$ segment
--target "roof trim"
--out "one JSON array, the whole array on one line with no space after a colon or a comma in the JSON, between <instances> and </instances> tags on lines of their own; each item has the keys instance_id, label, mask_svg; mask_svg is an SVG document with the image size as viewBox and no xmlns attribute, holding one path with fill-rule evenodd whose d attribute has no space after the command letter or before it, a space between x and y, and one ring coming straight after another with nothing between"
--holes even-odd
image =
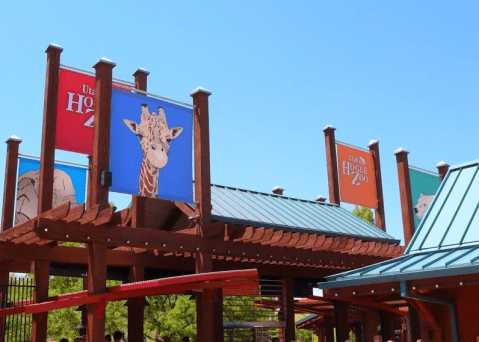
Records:
<instances>
[{"instance_id":1,"label":"roof trim","mask_svg":"<svg viewBox=\"0 0 479 342\"><path fill-rule=\"evenodd\" d=\"M399 245L400 241L401 240L368 237L359 235L347 234L342 234L326 231L311 229L303 228L299 227L299 228L278 224L272 224L270 223L251 220L247 220L228 217L221 216L212 214L212 219L218 221L236 224L247 225L258 227L271 228L275 228L281 230L300 233L304 233L322 235L329 237L344 237L351 238L359 240L366 242L380 242Z\"/></svg>"}]
</instances>

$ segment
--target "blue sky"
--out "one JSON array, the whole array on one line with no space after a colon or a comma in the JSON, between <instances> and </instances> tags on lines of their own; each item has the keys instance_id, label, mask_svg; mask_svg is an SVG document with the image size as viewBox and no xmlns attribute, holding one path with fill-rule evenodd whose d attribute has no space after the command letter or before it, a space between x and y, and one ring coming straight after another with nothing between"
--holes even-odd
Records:
<instances>
[{"instance_id":1,"label":"blue sky","mask_svg":"<svg viewBox=\"0 0 479 342\"><path fill-rule=\"evenodd\" d=\"M44 52L50 42L63 46L62 63L89 70L100 57L105 56L117 62L113 77L132 80L132 74L139 66L151 71L148 91L190 103L189 93L199 85L213 92L210 101L211 171L213 183L269 192L276 184L282 186L287 196L309 199L328 194L323 129L328 123L335 126L338 140L365 147L371 139L379 139L385 200L387 231L396 238L403 238L396 165L393 151L401 146L410 151L409 164L431 170L441 160L454 164L478 158L478 106L478 2L416 1L327 1L148 1L133 3L129 1L36 2L24 3L10 1L3 4L0 13L1 113L0 138L5 140L14 133L23 139L20 149L22 153L38 155L40 150L46 56ZM87 157L58 151L57 159L84 163ZM128 204L128 198L111 197L121 208ZM0 150L0 162L4 163L6 146ZM4 178L4 168L0 166L0 179Z\"/></svg>"}]
</instances>

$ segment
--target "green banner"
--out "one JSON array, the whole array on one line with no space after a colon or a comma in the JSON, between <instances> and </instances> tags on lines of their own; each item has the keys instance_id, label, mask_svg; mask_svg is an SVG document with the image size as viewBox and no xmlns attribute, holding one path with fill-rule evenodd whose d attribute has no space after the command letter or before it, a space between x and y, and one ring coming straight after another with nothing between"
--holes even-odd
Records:
<instances>
[{"instance_id":1,"label":"green banner","mask_svg":"<svg viewBox=\"0 0 479 342\"><path fill-rule=\"evenodd\" d=\"M410 167L409 169L411 189L412 199L414 211L414 215L415 227L416 229L424 216L437 191L439 187L441 182L439 177L440 176L418 170Z\"/></svg>"}]
</instances>

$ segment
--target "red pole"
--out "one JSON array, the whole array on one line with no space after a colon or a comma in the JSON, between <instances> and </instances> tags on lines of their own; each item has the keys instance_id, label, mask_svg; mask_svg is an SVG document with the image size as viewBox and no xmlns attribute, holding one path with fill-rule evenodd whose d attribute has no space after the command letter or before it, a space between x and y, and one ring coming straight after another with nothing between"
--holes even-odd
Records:
<instances>
[{"instance_id":1,"label":"red pole","mask_svg":"<svg viewBox=\"0 0 479 342\"><path fill-rule=\"evenodd\" d=\"M401 206L403 225L405 247L409 244L415 231L414 218L414 213L413 208L411 191L409 170L408 161L408 156L406 156L410 153L402 148L400 148L393 153L396 155L398 174L399 188L400 192Z\"/></svg>"},{"instance_id":2,"label":"red pole","mask_svg":"<svg viewBox=\"0 0 479 342\"><path fill-rule=\"evenodd\" d=\"M446 163L443 160L436 165L436 167L438 170L439 175L441 182L443 181L449 169L450 165Z\"/></svg>"},{"instance_id":3,"label":"red pole","mask_svg":"<svg viewBox=\"0 0 479 342\"><path fill-rule=\"evenodd\" d=\"M132 298L129 306L128 307L128 340L131 342L143 342L144 326L143 322L144 320L144 313L145 297L139 297L135 298ZM145 211L146 197L132 196L132 208L133 212L132 223L132 227L145 227ZM136 88L143 91L147 91L147 79L149 72L140 68L134 73ZM136 282L144 280L144 267L140 266L131 266L129 273L129 282Z\"/></svg>"},{"instance_id":4,"label":"red pole","mask_svg":"<svg viewBox=\"0 0 479 342\"><path fill-rule=\"evenodd\" d=\"M16 181L18 161L19 144L23 141L16 136L12 136L6 141L7 145L7 149L5 173L4 190L2 217L2 223L1 227L3 232L13 227L14 214L15 200L15 191L17 186Z\"/></svg>"},{"instance_id":5,"label":"red pole","mask_svg":"<svg viewBox=\"0 0 479 342\"><path fill-rule=\"evenodd\" d=\"M375 209L376 226L381 230L386 231L385 217L384 204L382 184L381 170L380 166L379 145L379 140L371 140L368 146L373 159L374 172L376 188L377 207Z\"/></svg>"},{"instance_id":6,"label":"red pole","mask_svg":"<svg viewBox=\"0 0 479 342\"><path fill-rule=\"evenodd\" d=\"M100 209L109 208L108 197L109 188L106 186L101 187L101 172L109 170L110 144L110 128L111 106L112 84L112 71L116 64L106 58L102 58L94 66L96 73L95 96L94 129L94 135L91 174L91 206L99 205ZM106 254L107 247L105 243L89 243L88 278L88 294L98 294L106 292L106 279L107 275ZM87 342L96 342L104 339L105 318L104 313L100 319L97 314L97 306L102 304L92 304L87 306Z\"/></svg>"},{"instance_id":7,"label":"red pole","mask_svg":"<svg viewBox=\"0 0 479 342\"><path fill-rule=\"evenodd\" d=\"M193 97L193 103L195 107L194 120L194 150L195 172L195 200L200 204L196 207L199 208L198 213L200 217L200 227L211 222L211 190L210 167L209 129L209 109L208 98L212 93L202 88L197 88L189 95Z\"/></svg>"},{"instance_id":8,"label":"red pole","mask_svg":"<svg viewBox=\"0 0 479 342\"><path fill-rule=\"evenodd\" d=\"M56 129L58 90L60 63L60 56L63 49L56 45L50 44L46 51L47 55L47 66L44 105L42 142L40 168L39 187L38 214L45 212L52 209L54 168L55 151Z\"/></svg>"},{"instance_id":9,"label":"red pole","mask_svg":"<svg viewBox=\"0 0 479 342\"><path fill-rule=\"evenodd\" d=\"M338 170L337 165L337 160L335 138L335 132L336 128L328 125L323 130L325 136L326 156L327 163L328 177L329 192L330 202L335 204L340 205L339 182Z\"/></svg>"}]
</instances>

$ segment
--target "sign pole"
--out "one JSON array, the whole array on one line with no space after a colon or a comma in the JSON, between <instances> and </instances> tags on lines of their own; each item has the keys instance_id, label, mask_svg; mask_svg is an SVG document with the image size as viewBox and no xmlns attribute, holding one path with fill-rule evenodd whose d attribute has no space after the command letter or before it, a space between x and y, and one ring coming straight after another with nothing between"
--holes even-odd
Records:
<instances>
[{"instance_id":1,"label":"sign pole","mask_svg":"<svg viewBox=\"0 0 479 342\"><path fill-rule=\"evenodd\" d=\"M330 199L330 203L340 205L339 184L338 170L337 163L336 149L335 136L335 132L333 132L337 129L332 126L328 125L323 130L325 137L326 154L328 175L329 195Z\"/></svg>"},{"instance_id":2,"label":"sign pole","mask_svg":"<svg viewBox=\"0 0 479 342\"><path fill-rule=\"evenodd\" d=\"M91 206L99 205L99 211L109 207L108 197L109 187L101 185L101 173L109 170L110 144L110 127L111 107L112 85L112 71L116 64L106 58L102 58L94 66L96 73L95 98L94 127L94 136L91 175ZM107 275L106 256L107 245L104 243L93 242L88 244L89 251L88 268L88 293L92 295L106 292L106 279ZM105 319L104 308L101 303L87 305L87 342L94 342L104 340Z\"/></svg>"},{"instance_id":3,"label":"sign pole","mask_svg":"<svg viewBox=\"0 0 479 342\"><path fill-rule=\"evenodd\" d=\"M375 211L376 226L381 230L386 231L384 203L382 185L382 181L380 164L379 147L379 140L371 140L368 145L373 161L376 190L377 204Z\"/></svg>"},{"instance_id":4,"label":"sign pole","mask_svg":"<svg viewBox=\"0 0 479 342\"><path fill-rule=\"evenodd\" d=\"M130 342L143 342L144 326L144 313L145 297L132 298L132 299L128 308L128 338ZM145 211L146 197L143 197L134 195L132 198L132 227L139 228L137 227L145 228ZM134 74L136 88L143 91L147 92L147 78L150 73L146 70L139 68ZM144 281L144 266L131 266L129 272L129 282L133 282Z\"/></svg>"},{"instance_id":5,"label":"sign pole","mask_svg":"<svg viewBox=\"0 0 479 342\"><path fill-rule=\"evenodd\" d=\"M45 212L52 209L54 169L56 129L59 75L60 67L60 58L63 48L55 44L50 44L46 50L47 56L47 63L43 119L43 123L41 153L39 183L38 214ZM50 265L49 261L35 260L34 268L35 280L34 302L39 303L48 300L49 274ZM47 313L34 314L32 318L32 342L46 341L47 329Z\"/></svg>"},{"instance_id":6,"label":"sign pole","mask_svg":"<svg viewBox=\"0 0 479 342\"><path fill-rule=\"evenodd\" d=\"M436 165L436 169L437 167L438 171L441 182L443 181L449 169L450 165L446 163L443 161L442 161L437 164Z\"/></svg>"},{"instance_id":7,"label":"sign pole","mask_svg":"<svg viewBox=\"0 0 479 342\"><path fill-rule=\"evenodd\" d=\"M4 192L1 231L4 232L12 227L13 227L15 200L16 181L18 162L18 157L19 145L22 141L21 139L15 136L11 136L6 142L7 146L7 152L5 173Z\"/></svg>"},{"instance_id":8,"label":"sign pole","mask_svg":"<svg viewBox=\"0 0 479 342\"><path fill-rule=\"evenodd\" d=\"M396 155L398 174L399 187L400 193L402 217L403 222L404 240L405 246L408 246L409 242L410 242L415 231L414 216L410 180L408 161L408 156L406 156L410 153L402 148L398 148L394 153Z\"/></svg>"}]
</instances>

